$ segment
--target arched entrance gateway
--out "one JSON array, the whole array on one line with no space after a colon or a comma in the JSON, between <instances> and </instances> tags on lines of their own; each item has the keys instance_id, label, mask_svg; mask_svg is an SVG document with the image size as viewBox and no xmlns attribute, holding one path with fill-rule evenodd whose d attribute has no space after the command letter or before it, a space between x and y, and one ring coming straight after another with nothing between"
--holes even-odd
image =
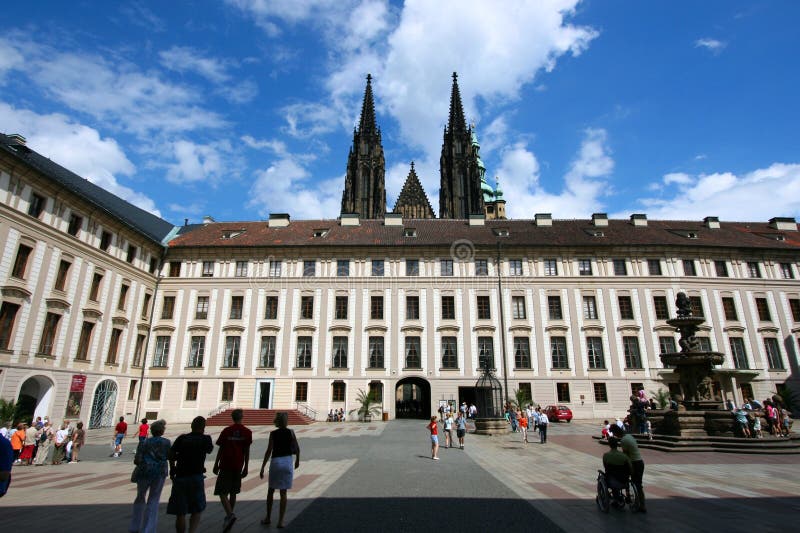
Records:
<instances>
[{"instance_id":1,"label":"arched entrance gateway","mask_svg":"<svg viewBox=\"0 0 800 533\"><path fill-rule=\"evenodd\" d=\"M407 377L399 381L396 386L396 395L395 418L429 419L431 415L431 392L429 382L424 379L417 377Z\"/></svg>"},{"instance_id":2,"label":"arched entrance gateway","mask_svg":"<svg viewBox=\"0 0 800 533\"><path fill-rule=\"evenodd\" d=\"M117 384L111 380L104 380L100 382L95 390L90 419L89 420L89 428L109 427L115 425L114 414L117 395Z\"/></svg>"},{"instance_id":3,"label":"arched entrance gateway","mask_svg":"<svg viewBox=\"0 0 800 533\"><path fill-rule=\"evenodd\" d=\"M43 417L48 416L53 417L53 413L50 412L54 389L54 383L50 378L39 375L28 378L23 383L17 401L17 410L19 421L29 422L39 416Z\"/></svg>"}]
</instances>

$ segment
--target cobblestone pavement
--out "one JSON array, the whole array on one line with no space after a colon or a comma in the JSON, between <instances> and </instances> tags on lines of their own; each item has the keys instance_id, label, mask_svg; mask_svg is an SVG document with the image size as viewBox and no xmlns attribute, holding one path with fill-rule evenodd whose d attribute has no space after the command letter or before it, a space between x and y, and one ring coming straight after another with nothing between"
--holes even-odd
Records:
<instances>
[{"instance_id":1,"label":"cobblestone pavement","mask_svg":"<svg viewBox=\"0 0 800 533\"><path fill-rule=\"evenodd\" d=\"M430 461L425 421L394 421L387 423L320 423L295 429L302 448L302 462L289 497L287 531L428 531L450 529L457 531L581 531L585 530L708 531L774 531L792 529L800 508L800 455L773 456L712 453L671 454L643 449L648 510L646 515L614 510L609 514L599 513L594 502L596 474L604 448L590 438L598 423L551 424L547 444L521 442L521 434L510 433L492 437L467 435L465 450L441 449L439 462ZM128 437L125 453L119 459L109 458L111 430L92 430L80 464L14 468L11 491L0 501L0 524L22 524L28 531L126 531L136 487L129 480L134 439ZM235 512L239 518L232 531L265 531L258 521L263 517L266 482L257 478L270 427L254 429L256 442L251 453L250 474L244 481ZM214 476L209 473L206 483L209 506L202 518L200 531L221 531L223 512L213 493ZM173 531L173 518L164 513L171 486L167 481L162 497L159 532ZM189 427L170 425L166 437L173 438ZM214 438L222 428L208 428Z\"/></svg>"}]
</instances>

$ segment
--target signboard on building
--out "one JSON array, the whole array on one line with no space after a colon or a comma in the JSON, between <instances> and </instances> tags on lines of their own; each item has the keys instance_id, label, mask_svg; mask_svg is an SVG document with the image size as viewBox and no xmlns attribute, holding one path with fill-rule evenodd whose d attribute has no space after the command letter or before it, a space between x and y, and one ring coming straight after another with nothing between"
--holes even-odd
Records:
<instances>
[{"instance_id":1,"label":"signboard on building","mask_svg":"<svg viewBox=\"0 0 800 533\"><path fill-rule=\"evenodd\" d=\"M80 374L72 376L68 399L65 411L65 418L79 418L81 413L81 407L87 376Z\"/></svg>"}]
</instances>

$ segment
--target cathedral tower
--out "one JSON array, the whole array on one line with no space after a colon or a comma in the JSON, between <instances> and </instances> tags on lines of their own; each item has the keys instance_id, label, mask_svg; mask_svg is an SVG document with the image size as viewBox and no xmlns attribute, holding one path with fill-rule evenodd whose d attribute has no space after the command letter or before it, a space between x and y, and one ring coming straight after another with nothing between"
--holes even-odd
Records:
<instances>
[{"instance_id":1,"label":"cathedral tower","mask_svg":"<svg viewBox=\"0 0 800 533\"><path fill-rule=\"evenodd\" d=\"M386 211L385 180L385 163L380 130L377 126L371 84L371 75L368 74L359 124L353 135L353 143L348 156L345 187L342 195L341 213L356 213L362 218L370 219L383 218Z\"/></svg>"},{"instance_id":2,"label":"cathedral tower","mask_svg":"<svg viewBox=\"0 0 800 533\"><path fill-rule=\"evenodd\" d=\"M416 219L430 219L435 218L434 211L414 169L414 164L412 161L410 171L396 202L393 212L402 214L403 218Z\"/></svg>"},{"instance_id":3,"label":"cathedral tower","mask_svg":"<svg viewBox=\"0 0 800 533\"><path fill-rule=\"evenodd\" d=\"M454 71L450 105L449 120L444 132L440 163L440 200L439 217L465 219L472 214L483 214L485 210L484 200L481 189L480 157L472 142L472 128L467 127L457 80L457 75Z\"/></svg>"}]
</instances>

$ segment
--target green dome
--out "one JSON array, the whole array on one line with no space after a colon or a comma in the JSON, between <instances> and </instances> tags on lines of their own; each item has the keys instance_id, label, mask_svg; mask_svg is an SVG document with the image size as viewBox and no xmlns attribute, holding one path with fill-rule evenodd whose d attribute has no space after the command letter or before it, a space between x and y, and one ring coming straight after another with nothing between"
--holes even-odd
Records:
<instances>
[{"instance_id":1,"label":"green dome","mask_svg":"<svg viewBox=\"0 0 800 533\"><path fill-rule=\"evenodd\" d=\"M487 182L484 176L482 176L481 181L481 191L484 198L484 202L488 203L494 201L495 192L492 188Z\"/></svg>"},{"instance_id":2,"label":"green dome","mask_svg":"<svg viewBox=\"0 0 800 533\"><path fill-rule=\"evenodd\" d=\"M497 200L501 200L503 197L503 192L500 186L499 179L499 177L495 177L496 182L496 186L494 194Z\"/></svg>"}]
</instances>

